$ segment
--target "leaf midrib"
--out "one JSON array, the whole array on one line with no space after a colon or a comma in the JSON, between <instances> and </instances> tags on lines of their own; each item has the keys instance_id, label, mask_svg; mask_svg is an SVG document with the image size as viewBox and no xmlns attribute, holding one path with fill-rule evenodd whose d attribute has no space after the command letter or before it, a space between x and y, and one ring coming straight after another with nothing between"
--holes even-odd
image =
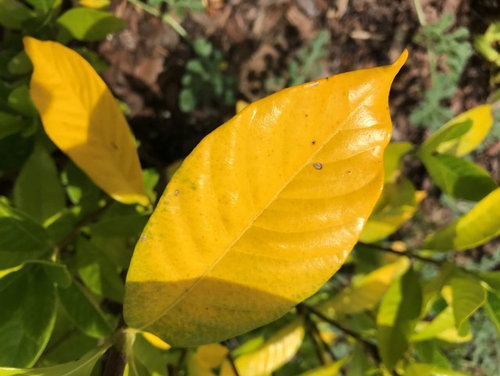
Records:
<instances>
[{"instance_id":1,"label":"leaf midrib","mask_svg":"<svg viewBox=\"0 0 500 376\"><path fill-rule=\"evenodd\" d=\"M335 136L342 130L349 119L354 116L370 96L364 96L344 120L339 125L333 133L322 143L319 146L304 163L283 185L271 198L267 204L250 219L248 225L244 227L240 233L226 248L203 273L200 277L199 277L187 288L169 305L154 319L142 325L140 329L143 329L149 327L164 316L195 289L198 284L203 281L206 277L231 250L234 246L247 232L251 228L255 222L276 200L276 199L291 182L310 164L315 156L323 150L326 145L330 143Z\"/></svg>"}]
</instances>

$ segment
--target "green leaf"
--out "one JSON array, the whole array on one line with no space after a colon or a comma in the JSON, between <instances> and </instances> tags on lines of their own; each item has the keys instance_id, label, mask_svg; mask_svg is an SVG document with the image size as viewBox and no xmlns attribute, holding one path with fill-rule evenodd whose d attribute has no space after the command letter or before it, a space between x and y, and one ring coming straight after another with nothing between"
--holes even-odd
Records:
<instances>
[{"instance_id":1,"label":"green leaf","mask_svg":"<svg viewBox=\"0 0 500 376\"><path fill-rule=\"evenodd\" d=\"M113 328L93 298L77 281L73 281L70 287L57 289L60 302L71 321L84 333L91 337L98 338L106 338L111 335Z\"/></svg>"},{"instance_id":2,"label":"green leaf","mask_svg":"<svg viewBox=\"0 0 500 376\"><path fill-rule=\"evenodd\" d=\"M410 264L407 258L401 256L396 262L385 265L371 272L355 283L319 305L318 308L328 316L351 314L357 313L374 308L386 292L393 281L401 276L406 271Z\"/></svg>"},{"instance_id":3,"label":"green leaf","mask_svg":"<svg viewBox=\"0 0 500 376\"><path fill-rule=\"evenodd\" d=\"M109 344L102 347L94 349L76 361L66 363L55 366L42 368L28 369L0 368L0 376L90 376L95 365L104 353L109 348Z\"/></svg>"},{"instance_id":4,"label":"green leaf","mask_svg":"<svg viewBox=\"0 0 500 376\"><path fill-rule=\"evenodd\" d=\"M34 12L24 5L19 1L15 0L0 0L0 25L7 28L12 29L20 29L23 22L30 18L34 16Z\"/></svg>"},{"instance_id":5,"label":"green leaf","mask_svg":"<svg viewBox=\"0 0 500 376\"><path fill-rule=\"evenodd\" d=\"M164 366L167 364L167 351L159 349L151 344L141 335L137 335L133 347L133 353L136 360L146 367L150 375L155 376L167 376L167 367Z\"/></svg>"},{"instance_id":6,"label":"green leaf","mask_svg":"<svg viewBox=\"0 0 500 376\"><path fill-rule=\"evenodd\" d=\"M62 0L24 0L36 9L43 13L46 13L58 6L60 6Z\"/></svg>"},{"instance_id":7,"label":"green leaf","mask_svg":"<svg viewBox=\"0 0 500 376\"><path fill-rule=\"evenodd\" d=\"M15 75L25 75L31 72L33 68L31 62L23 50L14 56L8 63L7 67L10 74Z\"/></svg>"},{"instance_id":8,"label":"green leaf","mask_svg":"<svg viewBox=\"0 0 500 376\"><path fill-rule=\"evenodd\" d=\"M89 213L95 211L98 207L101 196L101 191L85 173L71 161L68 161L61 175L61 179L66 189L66 192L71 202L76 205L81 205L83 213Z\"/></svg>"},{"instance_id":9,"label":"green leaf","mask_svg":"<svg viewBox=\"0 0 500 376\"><path fill-rule=\"evenodd\" d=\"M89 226L91 232L93 236L112 237L138 237L143 229L149 217L144 213L140 213L135 206L122 204L118 203L114 203L111 207L108 208L98 221Z\"/></svg>"},{"instance_id":10,"label":"green leaf","mask_svg":"<svg viewBox=\"0 0 500 376\"><path fill-rule=\"evenodd\" d=\"M418 360L425 363L431 364L448 369L450 365L448 359L442 354L437 345L437 341L427 341L421 342L416 344L415 348L417 352L418 356Z\"/></svg>"},{"instance_id":11,"label":"green leaf","mask_svg":"<svg viewBox=\"0 0 500 376\"><path fill-rule=\"evenodd\" d=\"M121 269L116 266L107 256L103 251L84 238L80 237L77 242L76 267L79 275L87 287L94 293L120 303L123 301L124 289L124 284L119 275Z\"/></svg>"},{"instance_id":12,"label":"green leaf","mask_svg":"<svg viewBox=\"0 0 500 376\"><path fill-rule=\"evenodd\" d=\"M19 133L13 134L0 140L0 172L7 172L18 171L29 156L33 148L33 137L25 137Z\"/></svg>"},{"instance_id":13,"label":"green leaf","mask_svg":"<svg viewBox=\"0 0 500 376\"><path fill-rule=\"evenodd\" d=\"M0 197L0 270L19 265L27 261L35 259L47 252L51 247L48 235L44 228L20 211L10 207L6 201Z\"/></svg>"},{"instance_id":14,"label":"green leaf","mask_svg":"<svg viewBox=\"0 0 500 376\"><path fill-rule=\"evenodd\" d=\"M30 215L39 222L43 224L46 220L65 208L66 200L64 191L59 179L59 175L55 164L47 150L41 144L37 144L34 149L32 155L28 158L15 183L13 191L13 197L15 205Z\"/></svg>"},{"instance_id":15,"label":"green leaf","mask_svg":"<svg viewBox=\"0 0 500 376\"><path fill-rule=\"evenodd\" d=\"M422 248L433 250L453 250L457 251L471 248L485 243L496 236L500 234L500 210L497 209L500 207L500 188L497 188L482 200L471 210L463 216L437 232L428 237Z\"/></svg>"},{"instance_id":16,"label":"green leaf","mask_svg":"<svg viewBox=\"0 0 500 376\"><path fill-rule=\"evenodd\" d=\"M456 328L460 331L462 324L478 309L484 304L486 297L486 293L481 284L480 280L471 274L456 270L451 277L449 281L452 295L452 305Z\"/></svg>"},{"instance_id":17,"label":"green leaf","mask_svg":"<svg viewBox=\"0 0 500 376\"><path fill-rule=\"evenodd\" d=\"M491 272L482 272L478 273L479 278L486 283L494 290L497 292L500 292L500 271L493 271Z\"/></svg>"},{"instance_id":18,"label":"green leaf","mask_svg":"<svg viewBox=\"0 0 500 376\"><path fill-rule=\"evenodd\" d=\"M384 182L385 184L396 181L395 180L399 176L401 163L401 158L411 150L413 146L410 142L391 142L387 147L384 153Z\"/></svg>"},{"instance_id":19,"label":"green leaf","mask_svg":"<svg viewBox=\"0 0 500 376\"><path fill-rule=\"evenodd\" d=\"M409 365L404 374L406 376L470 376L464 373L442 368L438 366L431 364L417 363L413 363Z\"/></svg>"},{"instance_id":20,"label":"green leaf","mask_svg":"<svg viewBox=\"0 0 500 376\"><path fill-rule=\"evenodd\" d=\"M453 141L460 137L466 133L471 129L472 125L472 120L468 119L464 119L461 121L451 121L446 124L433 134L426 140L422 144L419 148L417 152L418 155L431 154L439 148L441 144L446 143L453 140Z\"/></svg>"},{"instance_id":21,"label":"green leaf","mask_svg":"<svg viewBox=\"0 0 500 376\"><path fill-rule=\"evenodd\" d=\"M447 306L444 310L439 313L432 321L422 321L417 324L415 329L415 333L412 334L410 338L411 342L416 342L425 341L436 338L443 341L455 343L468 341L472 339L472 337L466 326L462 325L460 333L455 326L454 312L451 306Z\"/></svg>"},{"instance_id":22,"label":"green leaf","mask_svg":"<svg viewBox=\"0 0 500 376\"><path fill-rule=\"evenodd\" d=\"M22 85L17 87L9 94L8 99L8 103L11 108L21 114L28 117L35 117L39 115L31 99L29 90L26 85Z\"/></svg>"},{"instance_id":23,"label":"green leaf","mask_svg":"<svg viewBox=\"0 0 500 376\"><path fill-rule=\"evenodd\" d=\"M488 172L472 162L451 155L437 154L435 155L420 155L420 158L437 186L447 194L454 197L474 201L478 201L497 188L497 185Z\"/></svg>"},{"instance_id":24,"label":"green leaf","mask_svg":"<svg viewBox=\"0 0 500 376\"><path fill-rule=\"evenodd\" d=\"M0 139L4 138L12 134L19 132L25 128L25 124L23 120L19 117L5 112L0 112Z\"/></svg>"},{"instance_id":25,"label":"green leaf","mask_svg":"<svg viewBox=\"0 0 500 376\"><path fill-rule=\"evenodd\" d=\"M398 181L393 183L385 183L382 194L367 222L365 227L360 237L361 242L373 243L379 241L395 232L402 225L412 217L416 211L419 201L424 197L420 193L416 191L411 181L406 178L403 178Z\"/></svg>"},{"instance_id":26,"label":"green leaf","mask_svg":"<svg viewBox=\"0 0 500 376\"><path fill-rule=\"evenodd\" d=\"M392 370L400 358L407 350L410 336L419 317L422 301L422 294L419 279L415 272L410 268L403 276L392 284L382 300L377 316L378 338L378 347L381 358L387 369Z\"/></svg>"},{"instance_id":27,"label":"green leaf","mask_svg":"<svg viewBox=\"0 0 500 376\"><path fill-rule=\"evenodd\" d=\"M486 310L497 331L499 338L500 336L500 295L490 291L488 291L487 294L486 306Z\"/></svg>"},{"instance_id":28,"label":"green leaf","mask_svg":"<svg viewBox=\"0 0 500 376\"><path fill-rule=\"evenodd\" d=\"M121 19L114 17L110 12L87 8L72 8L59 17L57 21L58 25L76 39L83 41L98 41L103 39L109 34L123 29L127 24Z\"/></svg>"},{"instance_id":29,"label":"green leaf","mask_svg":"<svg viewBox=\"0 0 500 376\"><path fill-rule=\"evenodd\" d=\"M55 322L56 304L56 298L53 284L46 276L41 268L37 266L27 266L22 269L6 276L0 280L0 300L1 304L0 315L0 365L12 367L29 367L33 366L41 354L49 339Z\"/></svg>"}]
</instances>

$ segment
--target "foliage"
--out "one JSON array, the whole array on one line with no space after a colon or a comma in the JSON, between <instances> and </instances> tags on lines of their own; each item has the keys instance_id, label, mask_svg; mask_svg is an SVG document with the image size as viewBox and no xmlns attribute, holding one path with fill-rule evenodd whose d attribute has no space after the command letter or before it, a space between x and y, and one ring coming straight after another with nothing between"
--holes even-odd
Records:
<instances>
[{"instance_id":1,"label":"foliage","mask_svg":"<svg viewBox=\"0 0 500 376\"><path fill-rule=\"evenodd\" d=\"M390 84L406 58L405 54L390 66L347 73L289 88L246 106L232 119L204 139L177 170L152 213L158 170L141 170L133 136L108 89L93 69L76 51L53 41L43 42L27 35L66 43L72 38L87 40L104 36L119 19L99 28L103 18L98 2L84 1L88 15L95 15L95 25L59 17L59 1L30 1L0 0L0 6L11 11L9 18L0 12L0 24L13 30L0 52L0 178L7 187L0 202L0 375L98 375L116 372L128 375L335 375L465 375L471 367L456 358L469 350L486 371L495 370L479 354L487 351L480 327L488 317L495 336L500 336L500 273L495 270L498 252L489 265L460 267L453 259L454 253L485 244L498 234L500 189L488 173L466 157L481 144L491 128L491 105L484 105L468 111L445 123L420 146L405 142L388 144L391 132L387 101ZM419 204L429 192L418 191L404 172L406 159L421 159L435 185L449 197L467 202L467 211L432 233L412 250L400 228L420 211ZM202 70L187 68L192 80L184 89L213 91L214 76L220 75L219 100L224 101L230 86L220 67L222 58L206 40L192 43ZM303 55L301 77L315 74L314 65ZM89 50L78 50L92 62L98 61ZM319 42L314 42L314 55L320 56Z\"/></svg>"},{"instance_id":2,"label":"foliage","mask_svg":"<svg viewBox=\"0 0 500 376\"><path fill-rule=\"evenodd\" d=\"M197 56L187 61L186 66L186 71L182 77L182 89L179 95L179 106L182 111L189 112L195 108L205 104L209 104L215 101L221 102L225 105L234 105L235 100L236 79L227 72L228 66L224 59L221 51L217 49L207 40L199 37L192 42L193 49Z\"/></svg>"},{"instance_id":3,"label":"foliage","mask_svg":"<svg viewBox=\"0 0 500 376\"><path fill-rule=\"evenodd\" d=\"M472 46L467 40L469 33L467 29L461 27L452 32L447 30L453 25L453 20L451 14L447 14L433 24L426 25L416 37L416 41L424 44L428 48L429 63L431 74L431 84L429 89L425 93L417 108L412 113L409 120L414 124L433 130L438 128L446 121L452 117L451 111L443 102L453 96L456 90L459 79L465 66L472 52ZM444 61L436 59L438 57L445 57Z\"/></svg>"}]
</instances>

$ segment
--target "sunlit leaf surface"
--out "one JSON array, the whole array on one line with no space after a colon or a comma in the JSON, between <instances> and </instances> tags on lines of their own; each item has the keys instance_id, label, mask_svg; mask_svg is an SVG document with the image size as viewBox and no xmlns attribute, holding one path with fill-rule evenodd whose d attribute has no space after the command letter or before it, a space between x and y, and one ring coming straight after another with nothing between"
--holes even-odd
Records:
<instances>
[{"instance_id":1,"label":"sunlit leaf surface","mask_svg":"<svg viewBox=\"0 0 500 376\"><path fill-rule=\"evenodd\" d=\"M223 340L275 320L299 302L316 292L343 263L356 241L381 191L383 180L383 152L391 136L391 122L388 110L388 94L392 80L406 59L406 52L392 65L347 73L289 88L247 106L233 118L206 137L185 160L172 178L136 247L127 278L124 313L125 319L130 326L153 332L174 346L190 346Z\"/></svg>"},{"instance_id":2,"label":"sunlit leaf surface","mask_svg":"<svg viewBox=\"0 0 500 376\"><path fill-rule=\"evenodd\" d=\"M24 37L25 49L34 67L30 85L30 93L33 101L40 114L45 131L54 143L74 161L101 188L118 201L126 203L139 203L147 206L149 201L144 191L142 175L135 144L127 123L115 100L103 81L92 68L89 63L74 51L58 43L49 41L43 42L30 37Z\"/></svg>"}]
</instances>

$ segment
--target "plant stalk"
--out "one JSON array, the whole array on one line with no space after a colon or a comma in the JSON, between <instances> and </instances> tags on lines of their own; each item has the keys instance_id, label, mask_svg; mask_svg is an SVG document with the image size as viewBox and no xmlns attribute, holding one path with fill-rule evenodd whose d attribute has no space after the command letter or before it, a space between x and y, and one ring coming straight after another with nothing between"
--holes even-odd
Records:
<instances>
[{"instance_id":1,"label":"plant stalk","mask_svg":"<svg viewBox=\"0 0 500 376\"><path fill-rule=\"evenodd\" d=\"M442 266L442 262L438 260L433 259L418 255L411 251L399 252L387 247L382 246L375 244L360 242L357 243L365 247L384 252L406 257L412 259L418 260L424 262L433 264L437 266Z\"/></svg>"}]
</instances>

